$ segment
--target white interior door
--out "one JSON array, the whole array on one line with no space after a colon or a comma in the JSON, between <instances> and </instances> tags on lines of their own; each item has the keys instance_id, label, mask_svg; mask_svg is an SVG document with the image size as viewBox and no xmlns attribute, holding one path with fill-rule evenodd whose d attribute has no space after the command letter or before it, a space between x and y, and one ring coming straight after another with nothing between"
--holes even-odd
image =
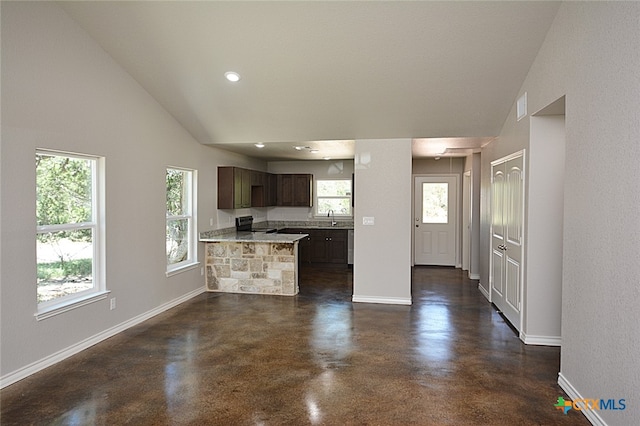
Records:
<instances>
[{"instance_id":1,"label":"white interior door","mask_svg":"<svg viewBox=\"0 0 640 426\"><path fill-rule=\"evenodd\" d=\"M420 265L433 265L456 266L457 238L457 199L458 185L456 176L420 176L415 178L414 249L414 263Z\"/></svg>"},{"instance_id":2,"label":"white interior door","mask_svg":"<svg viewBox=\"0 0 640 426\"><path fill-rule=\"evenodd\" d=\"M524 184L523 155L518 155L504 160L492 163L492 216L491 277L491 301L497 306L516 329L520 331L521 321L522 297L522 271L523 224Z\"/></svg>"}]
</instances>

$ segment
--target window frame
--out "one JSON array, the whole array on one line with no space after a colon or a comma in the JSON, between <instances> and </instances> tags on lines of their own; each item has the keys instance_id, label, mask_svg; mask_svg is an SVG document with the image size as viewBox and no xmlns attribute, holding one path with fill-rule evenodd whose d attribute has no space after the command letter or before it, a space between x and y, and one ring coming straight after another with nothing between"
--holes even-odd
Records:
<instances>
[{"instance_id":1,"label":"window frame","mask_svg":"<svg viewBox=\"0 0 640 426\"><path fill-rule=\"evenodd\" d=\"M166 208L166 197L167 193L165 187L165 237L166 237L169 222L173 220L182 220L186 219L188 224L188 229L187 233L188 241L187 245L188 255L186 259L176 263L170 264L167 257L166 264L166 276L168 277L184 271L192 269L199 265L197 249L198 248L197 229L197 170L183 167L173 166L167 166L165 170L165 183L167 172L171 170L187 173L188 179L188 188L187 193L189 194L188 213L179 215L168 215ZM166 238L165 239L165 257L167 253L166 246Z\"/></svg>"},{"instance_id":2,"label":"window frame","mask_svg":"<svg viewBox=\"0 0 640 426\"><path fill-rule=\"evenodd\" d=\"M314 216L318 218L321 217L328 217L325 213L319 213L320 203L320 199L347 199L348 203L349 213L347 214L335 214L334 212L334 217L345 218L353 218L353 180L350 178L336 178L330 179L324 178L322 179L314 179L315 184L314 197ZM347 181L350 183L351 189L347 196L337 195L329 196L323 195L321 196L318 187L320 183L327 181Z\"/></svg>"},{"instance_id":3,"label":"window frame","mask_svg":"<svg viewBox=\"0 0 640 426\"><path fill-rule=\"evenodd\" d=\"M36 235L55 232L90 229L92 233L92 288L84 290L47 301L37 303L37 309L34 315L38 321L42 320L96 301L105 299L110 292L106 289L105 256L104 238L105 230L105 213L104 209L105 189L104 180L105 158L100 156L39 148L35 150L35 155L41 155L53 157L60 157L91 161L91 220L86 222L58 224L38 225L36 219ZM36 193L38 183L36 178L35 185ZM39 263L36 257L36 268ZM36 297L37 295L37 283L36 285Z\"/></svg>"}]
</instances>

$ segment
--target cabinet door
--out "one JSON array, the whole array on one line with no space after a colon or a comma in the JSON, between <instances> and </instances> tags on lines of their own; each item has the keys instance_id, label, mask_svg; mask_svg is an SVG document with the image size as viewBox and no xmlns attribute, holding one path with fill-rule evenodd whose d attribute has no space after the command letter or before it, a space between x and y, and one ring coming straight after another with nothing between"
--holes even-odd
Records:
<instances>
[{"instance_id":1,"label":"cabinet door","mask_svg":"<svg viewBox=\"0 0 640 426\"><path fill-rule=\"evenodd\" d=\"M235 208L234 203L234 167L218 167L218 177L217 206L218 209L231 209Z\"/></svg>"},{"instance_id":2,"label":"cabinet door","mask_svg":"<svg viewBox=\"0 0 640 426\"><path fill-rule=\"evenodd\" d=\"M294 206L293 191L293 186L294 182L293 175L287 174L278 174L277 177L278 186L277 195L277 206Z\"/></svg>"},{"instance_id":3,"label":"cabinet door","mask_svg":"<svg viewBox=\"0 0 640 426\"><path fill-rule=\"evenodd\" d=\"M249 170L238 168L234 168L234 208L238 209L251 207L251 171Z\"/></svg>"},{"instance_id":4,"label":"cabinet door","mask_svg":"<svg viewBox=\"0 0 640 426\"><path fill-rule=\"evenodd\" d=\"M299 241L298 250L298 257L299 263L304 264L311 263L311 237L307 236ZM286 228L278 231L279 233L294 234L309 234L309 230L305 229L295 228Z\"/></svg>"},{"instance_id":5,"label":"cabinet door","mask_svg":"<svg viewBox=\"0 0 640 426\"><path fill-rule=\"evenodd\" d=\"M313 179L311 174L279 174L277 177L277 206L289 206L312 207L312 189Z\"/></svg>"},{"instance_id":6,"label":"cabinet door","mask_svg":"<svg viewBox=\"0 0 640 426\"><path fill-rule=\"evenodd\" d=\"M330 263L343 264L347 264L347 253L348 249L347 244L347 230L327 230L325 233L327 240L327 261Z\"/></svg>"},{"instance_id":7,"label":"cabinet door","mask_svg":"<svg viewBox=\"0 0 640 426\"><path fill-rule=\"evenodd\" d=\"M294 180L293 189L293 205L296 206L312 207L312 175L306 174L297 174L292 176Z\"/></svg>"},{"instance_id":8,"label":"cabinet door","mask_svg":"<svg viewBox=\"0 0 640 426\"><path fill-rule=\"evenodd\" d=\"M299 241L299 262L302 263L307 263L305 264L311 263L311 238L312 237L308 236ZM305 229L299 229L293 233L309 234L309 230Z\"/></svg>"},{"instance_id":9,"label":"cabinet door","mask_svg":"<svg viewBox=\"0 0 640 426\"><path fill-rule=\"evenodd\" d=\"M277 206L278 182L278 176L274 174L270 174L268 173L265 178L265 187L266 205L267 207L272 206Z\"/></svg>"},{"instance_id":10,"label":"cabinet door","mask_svg":"<svg viewBox=\"0 0 640 426\"><path fill-rule=\"evenodd\" d=\"M328 260L328 237L323 230L312 229L308 232L310 236L310 261L313 263L326 263Z\"/></svg>"}]
</instances>

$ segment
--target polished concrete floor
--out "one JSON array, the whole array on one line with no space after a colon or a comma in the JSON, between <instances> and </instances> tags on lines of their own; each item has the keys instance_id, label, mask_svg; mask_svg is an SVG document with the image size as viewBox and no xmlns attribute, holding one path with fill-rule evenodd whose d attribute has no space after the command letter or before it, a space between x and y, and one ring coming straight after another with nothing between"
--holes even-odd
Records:
<instances>
[{"instance_id":1,"label":"polished concrete floor","mask_svg":"<svg viewBox=\"0 0 640 426\"><path fill-rule=\"evenodd\" d=\"M207 293L0 391L1 425L61 425L285 425L586 425L586 418L572 409L566 416L554 408L558 396L564 395L556 383L559 364L559 348L525 346L479 292L477 282L466 279L460 269L419 267L413 269L413 306L399 306L350 303L352 274L348 269L302 269L299 295L295 297Z\"/></svg>"}]
</instances>

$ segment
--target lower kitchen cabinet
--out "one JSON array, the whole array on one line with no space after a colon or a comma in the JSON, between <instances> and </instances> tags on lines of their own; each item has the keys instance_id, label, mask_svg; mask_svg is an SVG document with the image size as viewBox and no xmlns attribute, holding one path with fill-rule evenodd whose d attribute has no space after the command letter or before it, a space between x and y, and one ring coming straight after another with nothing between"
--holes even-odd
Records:
<instances>
[{"instance_id":1,"label":"lower kitchen cabinet","mask_svg":"<svg viewBox=\"0 0 640 426\"><path fill-rule=\"evenodd\" d=\"M310 235L298 241L298 255L300 263L311 263L311 237ZM309 234L309 230L305 229L297 228L286 228L278 231L279 233L294 234Z\"/></svg>"},{"instance_id":2,"label":"lower kitchen cabinet","mask_svg":"<svg viewBox=\"0 0 640 426\"><path fill-rule=\"evenodd\" d=\"M299 255L301 263L326 264L347 264L348 245L347 230L343 229L313 229L289 228L278 231L282 233L300 233L309 234L309 236L299 242Z\"/></svg>"}]
</instances>

